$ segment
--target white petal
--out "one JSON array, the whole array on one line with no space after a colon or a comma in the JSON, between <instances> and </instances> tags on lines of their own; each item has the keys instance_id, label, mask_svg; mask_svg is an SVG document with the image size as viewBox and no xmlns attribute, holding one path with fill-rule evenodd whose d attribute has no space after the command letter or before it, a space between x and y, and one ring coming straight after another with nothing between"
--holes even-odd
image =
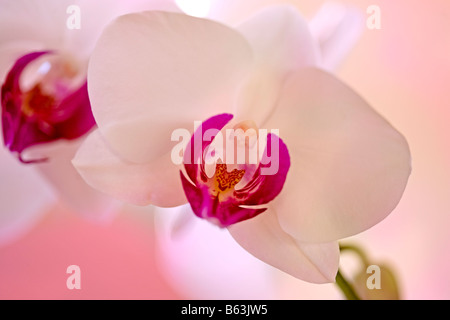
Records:
<instances>
[{"instance_id":1,"label":"white petal","mask_svg":"<svg viewBox=\"0 0 450 320\"><path fill-rule=\"evenodd\" d=\"M36 171L33 166L21 164L8 150L1 146L0 149L0 245L5 245L17 239L31 229L42 217L46 208L51 206L56 200L54 194L49 186Z\"/></svg>"},{"instance_id":2,"label":"white petal","mask_svg":"<svg viewBox=\"0 0 450 320\"><path fill-rule=\"evenodd\" d=\"M155 229L157 237L157 250L161 271L175 289L189 299L275 299L276 282L274 270L249 254L236 243L227 230L220 229L206 221L196 217L188 204L184 206L170 209L155 208Z\"/></svg>"},{"instance_id":3,"label":"white petal","mask_svg":"<svg viewBox=\"0 0 450 320\"><path fill-rule=\"evenodd\" d=\"M66 29L66 20L68 16L66 12L67 7L74 2L70 0L41 0L37 1L31 0L0 0L0 30L4 30L0 34L0 43L4 44L8 42L18 41L35 41L44 44L47 49L55 49L61 47Z\"/></svg>"},{"instance_id":4,"label":"white petal","mask_svg":"<svg viewBox=\"0 0 450 320\"><path fill-rule=\"evenodd\" d=\"M300 242L288 234L281 228L277 218L278 209L270 208L269 210L252 219L234 225L228 228L231 234L242 247L259 259L297 278L314 283L329 283L334 282L339 263L339 247L337 242L317 244L312 243L308 244Z\"/></svg>"},{"instance_id":5,"label":"white petal","mask_svg":"<svg viewBox=\"0 0 450 320\"><path fill-rule=\"evenodd\" d=\"M411 169L409 148L405 138L353 91L331 75L317 69L306 69L292 76L286 85L277 108L265 127L280 130L280 136L287 145L291 158L291 165L284 188L278 197L274 200L282 228L298 239L305 242L327 242L350 236L366 230L379 222L392 212L400 200L406 186Z\"/></svg>"},{"instance_id":6,"label":"white petal","mask_svg":"<svg viewBox=\"0 0 450 320\"><path fill-rule=\"evenodd\" d=\"M256 62L251 76L241 93L238 114L240 118L251 119L259 125L273 109L285 80L290 73L304 67L318 65L318 55L319 49L316 45L309 31L307 24L296 8L286 5L269 7L259 12L242 24L238 26L238 30L243 34L252 46L255 56Z\"/></svg>"},{"instance_id":7,"label":"white petal","mask_svg":"<svg viewBox=\"0 0 450 320\"><path fill-rule=\"evenodd\" d=\"M335 70L346 57L362 34L365 27L364 13L358 9L333 2L326 2L321 7L317 13L309 23L309 27L313 36L320 45L321 53L321 61L320 66L327 70Z\"/></svg>"},{"instance_id":8,"label":"white petal","mask_svg":"<svg viewBox=\"0 0 450 320\"><path fill-rule=\"evenodd\" d=\"M49 160L45 162L31 165L36 167L65 205L70 209L86 218L96 222L109 221L115 215L117 208L122 204L115 200L95 190L86 183L72 165L71 161L84 138L71 141L62 140L51 143L35 146L28 149L24 152L24 158L29 159L39 159L48 158Z\"/></svg>"},{"instance_id":9,"label":"white petal","mask_svg":"<svg viewBox=\"0 0 450 320\"><path fill-rule=\"evenodd\" d=\"M91 59L88 77L89 91L95 118L103 135L113 149L126 159L134 162L141 163L153 160L170 151L171 147L169 142L172 131L178 128L192 128L194 121L202 121L214 115L232 110L237 92L252 60L251 50L245 39L235 31L215 22L174 13L154 12L145 12L120 17L107 27L98 42Z\"/></svg>"},{"instance_id":10,"label":"white petal","mask_svg":"<svg viewBox=\"0 0 450 320\"><path fill-rule=\"evenodd\" d=\"M87 183L96 189L118 199L132 204L141 205L153 204L158 206L167 207L171 207L187 203L181 185L179 167L173 164L170 157L170 153L163 156L161 158L147 164L136 164L125 161L120 158L113 153L105 142L100 132L97 130L90 134L79 149L72 163Z\"/></svg>"},{"instance_id":11,"label":"white petal","mask_svg":"<svg viewBox=\"0 0 450 320\"><path fill-rule=\"evenodd\" d=\"M172 0L135 0L131 1L113 0L78 0L70 3L76 6L74 10L79 10L79 28L72 29L66 26L64 38L64 48L70 52L87 57L92 51L94 46L104 27L118 16L134 12L138 12L146 10L160 10L176 12L180 11ZM66 9L65 17L67 22L72 15L76 19L76 11L66 11L71 9Z\"/></svg>"},{"instance_id":12,"label":"white petal","mask_svg":"<svg viewBox=\"0 0 450 320\"><path fill-rule=\"evenodd\" d=\"M257 0L244 0L246 1L238 0L209 0L211 4L210 9L208 15L209 18L226 23L230 25L234 26L238 24L246 19L251 15L264 7L268 5L268 3L277 3L278 0L263 0L265 1Z\"/></svg>"}]
</instances>

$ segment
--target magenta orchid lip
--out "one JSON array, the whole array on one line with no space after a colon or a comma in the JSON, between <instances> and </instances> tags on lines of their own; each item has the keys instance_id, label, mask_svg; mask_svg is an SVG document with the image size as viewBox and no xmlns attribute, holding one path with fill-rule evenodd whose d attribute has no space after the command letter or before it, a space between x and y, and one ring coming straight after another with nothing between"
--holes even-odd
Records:
<instances>
[{"instance_id":1,"label":"magenta orchid lip","mask_svg":"<svg viewBox=\"0 0 450 320\"><path fill-rule=\"evenodd\" d=\"M24 89L21 85L21 78L26 68L37 59L47 55L57 54L50 51L42 51L27 54L18 59L10 70L1 89L2 125L4 145L12 152L17 154L18 159L24 163L32 163L44 161L47 159L37 159L25 160L22 155L24 150L35 145L52 142L61 139L73 140L82 136L90 130L95 124L88 96L86 80L79 88L69 89L59 79L53 80L49 83L37 82L29 88ZM42 66L41 70L48 74L52 71L52 66L47 60ZM50 86L51 93L46 92Z\"/></svg>"},{"instance_id":2,"label":"magenta orchid lip","mask_svg":"<svg viewBox=\"0 0 450 320\"><path fill-rule=\"evenodd\" d=\"M183 188L187 198L194 212L197 216L224 228L236 223L250 219L264 212L267 208L252 208L252 206L265 205L276 197L282 190L290 165L290 156L286 146L279 137L271 133L267 137L266 151L258 164L247 163L240 169L228 170L227 166L234 163L221 162L216 164L213 176L209 177L205 171L205 161L198 161L204 158L204 151L210 144L214 137L208 142L196 143L196 135L205 136L206 131L214 129L217 135L221 130L234 116L230 114L223 114L208 118L195 132L186 148L191 151L184 154L184 168L187 174L180 172ZM243 179L248 170L252 173L242 187L238 189L236 187ZM276 163L276 173L272 167L272 163ZM268 167L272 174L268 175L265 171Z\"/></svg>"},{"instance_id":3,"label":"magenta orchid lip","mask_svg":"<svg viewBox=\"0 0 450 320\"><path fill-rule=\"evenodd\" d=\"M251 121L244 121L236 125L232 128L220 129L213 127L203 130L204 122L194 121L194 132L191 137L190 131L185 128L178 128L173 131L171 137L171 141L178 141L177 145L172 148L171 157L173 163L177 165L184 164L203 164L210 165L218 162L230 165L250 164L255 165L261 163L265 165L261 169L261 175L273 175L277 174L279 167L279 152L278 139L266 139L270 134L280 136L280 129L258 129L255 124L251 127L246 127L243 125ZM267 143L271 144L270 149L266 148ZM270 154L267 150L271 150Z\"/></svg>"}]
</instances>

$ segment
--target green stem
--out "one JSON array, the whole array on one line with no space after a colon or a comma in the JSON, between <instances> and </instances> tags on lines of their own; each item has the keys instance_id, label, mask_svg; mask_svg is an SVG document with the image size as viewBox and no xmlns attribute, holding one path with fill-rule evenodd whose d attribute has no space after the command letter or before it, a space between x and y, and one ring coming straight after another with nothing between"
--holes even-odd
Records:
<instances>
[{"instance_id":1,"label":"green stem","mask_svg":"<svg viewBox=\"0 0 450 320\"><path fill-rule=\"evenodd\" d=\"M361 300L352 286L343 276L340 271L339 269L336 278L336 283L347 299L348 300Z\"/></svg>"},{"instance_id":2,"label":"green stem","mask_svg":"<svg viewBox=\"0 0 450 320\"><path fill-rule=\"evenodd\" d=\"M364 265L366 266L370 265L369 260L367 257L367 256L363 250L359 247L354 245L346 244L348 245L342 245L341 243L340 247L340 251L342 252L347 251L351 251L357 254L360 258Z\"/></svg>"}]
</instances>

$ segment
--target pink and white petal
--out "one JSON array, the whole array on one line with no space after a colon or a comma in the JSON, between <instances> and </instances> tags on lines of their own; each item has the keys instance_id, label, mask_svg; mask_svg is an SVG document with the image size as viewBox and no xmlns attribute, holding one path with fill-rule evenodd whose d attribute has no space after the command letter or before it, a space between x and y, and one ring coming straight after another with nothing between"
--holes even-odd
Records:
<instances>
[{"instance_id":1,"label":"pink and white petal","mask_svg":"<svg viewBox=\"0 0 450 320\"><path fill-rule=\"evenodd\" d=\"M0 247L18 239L39 222L45 212L46 208L51 206L56 201L55 196L50 187L33 167L20 163L7 149L2 146L0 150Z\"/></svg>"},{"instance_id":2,"label":"pink and white petal","mask_svg":"<svg viewBox=\"0 0 450 320\"><path fill-rule=\"evenodd\" d=\"M129 161L140 163L151 161L170 151L172 147L169 142L172 132L178 128L191 128L196 120L201 121L217 114L233 110L238 90L253 60L251 49L247 42L238 32L213 21L196 18L181 14L162 12L145 12L119 17L104 30L91 57L88 79L89 90L94 115L101 131L113 150Z\"/></svg>"},{"instance_id":3,"label":"pink and white petal","mask_svg":"<svg viewBox=\"0 0 450 320\"><path fill-rule=\"evenodd\" d=\"M60 200L71 210L87 219L97 222L106 222L111 220L115 215L117 210L122 204L114 199L110 198L89 186L85 182L72 165L71 161L84 138L70 141L60 140L50 143L37 145L28 149L24 153L24 158L29 159L48 159L47 161L33 164L33 165L54 190L55 194L58 195Z\"/></svg>"},{"instance_id":4,"label":"pink and white petal","mask_svg":"<svg viewBox=\"0 0 450 320\"><path fill-rule=\"evenodd\" d=\"M209 0L210 4L210 8L208 13L208 17L217 21L220 21L232 26L236 26L243 21L256 12L270 5L280 4L280 0L244 0L246 1L238 0ZM195 3L197 0L192 0L189 2Z\"/></svg>"},{"instance_id":5,"label":"pink and white petal","mask_svg":"<svg viewBox=\"0 0 450 320\"><path fill-rule=\"evenodd\" d=\"M306 66L315 66L318 62L318 48L315 43L309 30L308 24L295 7L288 5L269 6L260 11L238 26L237 29L242 33L252 46L255 54L256 63L271 68L276 72L285 75L291 71Z\"/></svg>"},{"instance_id":6,"label":"pink and white petal","mask_svg":"<svg viewBox=\"0 0 450 320\"><path fill-rule=\"evenodd\" d=\"M236 116L245 119L252 119L259 126L274 108L284 81L290 73L303 67L319 65L319 50L309 31L307 22L302 17L296 8L288 5L271 6L264 9L242 24L237 28L246 38L252 46L255 54L255 62L253 71L250 76L239 97L239 108Z\"/></svg>"},{"instance_id":7,"label":"pink and white petal","mask_svg":"<svg viewBox=\"0 0 450 320\"><path fill-rule=\"evenodd\" d=\"M188 204L180 207L167 209L155 208L155 229L157 240L157 259L162 273L168 282L187 299L274 299L277 285L275 273L272 268L251 255L238 245L226 230L220 229L206 221L196 218Z\"/></svg>"},{"instance_id":8,"label":"pink and white petal","mask_svg":"<svg viewBox=\"0 0 450 320\"><path fill-rule=\"evenodd\" d=\"M182 189L179 174L180 168L172 163L170 156L170 152L153 161L146 164L137 164L124 161L113 153L101 135L100 130L96 130L88 136L79 149L72 162L78 172L89 185L98 190L120 200L133 204L142 206L152 204L163 207L171 207L180 205L187 202Z\"/></svg>"},{"instance_id":9,"label":"pink and white petal","mask_svg":"<svg viewBox=\"0 0 450 320\"><path fill-rule=\"evenodd\" d=\"M291 167L283 190L273 203L277 210L281 227L291 235L304 242L327 242L354 235L367 229L381 221L394 210L404 192L411 170L411 162L409 148L405 138L374 110L356 93L331 75L323 71L311 68L294 74L286 84L277 108L265 126L280 129L280 136L288 146L291 159Z\"/></svg>"},{"instance_id":10,"label":"pink and white petal","mask_svg":"<svg viewBox=\"0 0 450 320\"><path fill-rule=\"evenodd\" d=\"M78 57L87 59L92 51L97 40L105 26L121 13L119 0L100 0L96 1L84 0L77 0L68 5L65 10L64 14L66 21L61 27L64 31L64 35L63 40L60 45L61 49L67 52L75 53ZM75 28L69 25L76 22L80 24Z\"/></svg>"},{"instance_id":11,"label":"pink and white petal","mask_svg":"<svg viewBox=\"0 0 450 320\"><path fill-rule=\"evenodd\" d=\"M119 6L121 14L125 14L133 12L154 10L156 11L177 12L181 13L182 11L175 0L135 0L131 2L128 2L120 0L114 0L119 2ZM91 0L84 0L89 1Z\"/></svg>"},{"instance_id":12,"label":"pink and white petal","mask_svg":"<svg viewBox=\"0 0 450 320\"><path fill-rule=\"evenodd\" d=\"M79 8L80 18L80 29L75 29L65 28L64 49L70 52L75 52L79 56L88 57L92 51L97 40L105 26L115 18L122 15L134 12L138 12L146 10L158 10L176 12L180 12L173 0L152 0L148 1L140 0L131 1L113 0L98 0L94 1L88 0L78 0L71 3ZM69 19L70 15L77 14L69 10L65 15L66 19Z\"/></svg>"},{"instance_id":13,"label":"pink and white petal","mask_svg":"<svg viewBox=\"0 0 450 320\"><path fill-rule=\"evenodd\" d=\"M66 30L66 20L68 16L66 12L68 6L72 4L76 4L76 1L70 0L41 0L37 1L31 0L0 0L0 30L9 31L0 33L0 43L3 44L14 41L26 41L26 40L39 42L45 45L46 49L56 49L60 47L63 42L64 34Z\"/></svg>"},{"instance_id":14,"label":"pink and white petal","mask_svg":"<svg viewBox=\"0 0 450 320\"><path fill-rule=\"evenodd\" d=\"M327 70L333 71L342 63L363 33L365 26L365 17L363 12L356 8L333 2L326 2L321 7L315 16L309 21L309 28L313 36L319 44L321 51L321 59L320 66Z\"/></svg>"},{"instance_id":15,"label":"pink and white petal","mask_svg":"<svg viewBox=\"0 0 450 320\"><path fill-rule=\"evenodd\" d=\"M335 277L339 266L339 247L337 242L324 243L320 244L308 243L302 243L285 232L281 227L277 217L278 209L270 208L267 211L252 219L238 223L228 228L234 239L245 249L250 253L259 259L297 278L308 282L317 283L331 283L335 281Z\"/></svg>"}]
</instances>

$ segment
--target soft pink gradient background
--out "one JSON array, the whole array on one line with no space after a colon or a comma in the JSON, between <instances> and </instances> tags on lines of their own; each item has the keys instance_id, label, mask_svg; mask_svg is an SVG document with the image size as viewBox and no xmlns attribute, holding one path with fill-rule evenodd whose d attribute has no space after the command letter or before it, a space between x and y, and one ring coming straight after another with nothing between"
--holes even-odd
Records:
<instances>
[{"instance_id":1,"label":"soft pink gradient background","mask_svg":"<svg viewBox=\"0 0 450 320\"><path fill-rule=\"evenodd\" d=\"M27 235L9 246L0 249L0 299L174 299L178 298L173 289L168 286L159 274L154 261L154 240L152 232L150 215L135 208L128 208L125 216L120 215L115 221L106 225L96 225L70 213L63 206L57 205L47 213L45 219ZM74 264L79 265L81 272L81 290L69 290L66 285L66 280L71 275L66 273L67 267Z\"/></svg>"},{"instance_id":2,"label":"soft pink gradient background","mask_svg":"<svg viewBox=\"0 0 450 320\"><path fill-rule=\"evenodd\" d=\"M413 173L403 198L396 210L384 221L369 231L349 239L364 246L375 261L388 261L398 275L403 299L450 299L450 235L448 228L450 221L450 25L450 2L446 0L423 1L419 0L342 0L338 2L351 4L365 11L369 5L376 4L381 7L381 30L365 30L362 38L337 73L340 78L363 96L408 139L413 157ZM153 222L149 211L128 207L123 210L114 221L105 225L95 225L78 217L57 203L45 213L45 217L32 231L13 243L0 248L0 299L167 299L190 298L177 293L177 288L168 285L157 266L154 255ZM273 275L276 281L276 297L283 299L339 299L341 295L334 285L310 285L274 270ZM82 289L70 291L66 287L66 267L72 264L80 265L82 273ZM294 3L309 19L324 1L308 0L272 1L258 3ZM245 17L247 13L243 4L239 15ZM348 260L343 257L342 265L346 268ZM19 200L26 201L25 195Z\"/></svg>"}]
</instances>

